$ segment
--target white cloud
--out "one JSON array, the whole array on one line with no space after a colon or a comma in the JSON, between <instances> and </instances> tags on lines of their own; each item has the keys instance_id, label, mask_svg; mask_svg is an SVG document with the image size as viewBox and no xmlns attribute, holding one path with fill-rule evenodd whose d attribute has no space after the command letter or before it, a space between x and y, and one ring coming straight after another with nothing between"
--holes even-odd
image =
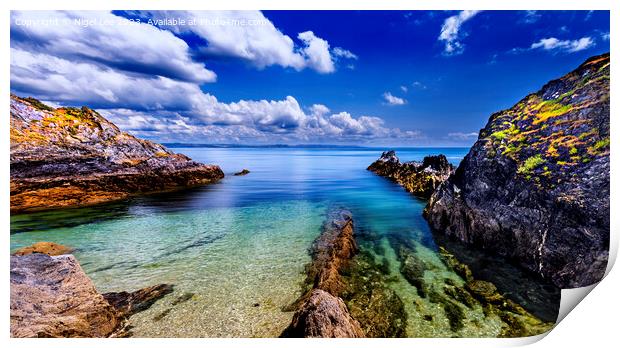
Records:
<instances>
[{"instance_id":1,"label":"white cloud","mask_svg":"<svg viewBox=\"0 0 620 348\"><path fill-rule=\"evenodd\" d=\"M332 49L332 53L337 57L342 57L344 58L357 60L358 58L358 56L350 51L340 47L335 47Z\"/></svg>"},{"instance_id":2,"label":"white cloud","mask_svg":"<svg viewBox=\"0 0 620 348\"><path fill-rule=\"evenodd\" d=\"M606 41L609 41L610 39L610 33L608 32L601 34L601 38Z\"/></svg>"},{"instance_id":3,"label":"white cloud","mask_svg":"<svg viewBox=\"0 0 620 348\"><path fill-rule=\"evenodd\" d=\"M364 115L356 117L346 112L333 112L325 105L315 104L305 110L292 95L279 100L243 100L225 103L201 89L201 84L210 80L212 72L193 60L186 43L166 30L145 24L136 24L131 34L118 33L107 27L87 26L77 31L71 26L46 30L38 26L12 29L11 44L11 91L19 95L33 96L49 102L53 105L89 106L99 111L124 130L160 141L230 142L360 142L381 138L417 139L423 136L419 132L388 128L381 118ZM221 35L209 42L205 49L217 50L220 55L227 49L231 55L249 54L245 57L258 66L275 65L289 66L298 69L309 68L325 73L334 71L334 60L330 53L329 43L309 31L298 34L301 45L296 45L265 19L268 34L259 30L219 28ZM50 15L69 17L127 21L110 13L90 12L84 14L72 12L54 12ZM257 20L264 18L261 13L251 12ZM25 18L16 13L13 18ZM277 42L273 47L271 39ZM131 32L127 26L124 31Z\"/></svg>"},{"instance_id":4,"label":"white cloud","mask_svg":"<svg viewBox=\"0 0 620 348\"><path fill-rule=\"evenodd\" d=\"M381 118L369 116L354 117L346 112L332 113L327 106L320 104L311 105L307 114L292 95L280 100L242 100L230 103L222 103L213 95L203 92L197 84L169 79L161 76L153 77L129 75L109 68L85 62L77 62L41 53L32 53L19 49L11 48L11 86L16 93L30 95L62 105L88 105L100 111L123 129L141 136L155 137L162 140L203 141L267 141L364 141L379 138L418 138L420 133L387 128ZM214 138L200 139L207 136Z\"/></svg>"},{"instance_id":5,"label":"white cloud","mask_svg":"<svg viewBox=\"0 0 620 348\"><path fill-rule=\"evenodd\" d=\"M408 90L407 86L401 85L400 88L405 94L406 92L407 94Z\"/></svg>"},{"instance_id":6,"label":"white cloud","mask_svg":"<svg viewBox=\"0 0 620 348\"><path fill-rule=\"evenodd\" d=\"M203 64L195 62L191 59L188 45L168 31L162 30L150 25L135 23L107 12L93 11L11 11L11 46L31 51L44 52L60 57L107 65L119 70L156 75L182 80L202 83L216 81L216 75L213 71L206 69ZM41 24L50 19L55 21ZM28 24L40 23L35 25Z\"/></svg>"},{"instance_id":7,"label":"white cloud","mask_svg":"<svg viewBox=\"0 0 620 348\"><path fill-rule=\"evenodd\" d=\"M405 99L394 96L389 92L385 92L383 95L383 97L388 105L402 105L406 104L406 100Z\"/></svg>"},{"instance_id":8,"label":"white cloud","mask_svg":"<svg viewBox=\"0 0 620 348\"><path fill-rule=\"evenodd\" d=\"M423 82L418 81L414 81L411 85L416 88L423 89L421 90L427 89L427 86L422 83Z\"/></svg>"},{"instance_id":9,"label":"white cloud","mask_svg":"<svg viewBox=\"0 0 620 348\"><path fill-rule=\"evenodd\" d=\"M331 73L335 71L334 60L330 53L329 44L326 40L316 36L310 31L299 33L297 37L301 45L296 45L292 38L283 33L259 11L147 11L140 13L149 17L162 20L168 18L183 18L187 20L194 20L195 25L163 25L159 26L177 33L193 33L206 41L206 46L200 47L201 53L207 56L224 56L240 58L248 61L259 68L275 65L300 70L307 68L313 69L320 73Z\"/></svg>"},{"instance_id":10,"label":"white cloud","mask_svg":"<svg viewBox=\"0 0 620 348\"><path fill-rule=\"evenodd\" d=\"M329 43L325 40L318 37L311 31L307 31L298 34L298 38L304 43L305 47L301 50L306 58L307 65L318 72L323 73L330 73L335 71L335 66L329 51Z\"/></svg>"},{"instance_id":11,"label":"white cloud","mask_svg":"<svg viewBox=\"0 0 620 348\"><path fill-rule=\"evenodd\" d=\"M541 39L537 42L533 43L530 47L532 49L555 50L560 50L568 52L575 52L587 49L595 45L595 44L591 37L585 37L575 40L560 40L554 37Z\"/></svg>"},{"instance_id":12,"label":"white cloud","mask_svg":"<svg viewBox=\"0 0 620 348\"><path fill-rule=\"evenodd\" d=\"M459 14L446 18L442 26L438 40L444 41L444 55L454 55L461 54L464 49L464 45L459 40L462 35L458 35L462 25L481 11L469 10L459 11Z\"/></svg>"}]
</instances>

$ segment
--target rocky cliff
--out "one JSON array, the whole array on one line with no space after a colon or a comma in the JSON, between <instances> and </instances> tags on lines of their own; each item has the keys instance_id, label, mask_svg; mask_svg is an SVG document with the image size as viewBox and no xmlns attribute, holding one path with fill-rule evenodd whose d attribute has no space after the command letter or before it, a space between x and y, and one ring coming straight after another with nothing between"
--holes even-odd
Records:
<instances>
[{"instance_id":1,"label":"rocky cliff","mask_svg":"<svg viewBox=\"0 0 620 348\"><path fill-rule=\"evenodd\" d=\"M385 151L378 160L372 163L367 169L381 176L385 177L398 183L407 191L421 198L429 198L436 188L452 174L454 170L453 166L449 163L444 155L430 156L426 156L422 162L413 161L402 163L396 155L395 151Z\"/></svg>"},{"instance_id":2,"label":"rocky cliff","mask_svg":"<svg viewBox=\"0 0 620 348\"><path fill-rule=\"evenodd\" d=\"M526 268L564 288L586 286L602 279L607 264L610 228L610 166L609 157L610 147L609 54L590 58L575 70L560 78L547 83L540 91L529 95L509 109L493 114L484 128L480 131L478 139L452 176L433 193L424 214L434 230L513 259Z\"/></svg>"},{"instance_id":3,"label":"rocky cliff","mask_svg":"<svg viewBox=\"0 0 620 348\"><path fill-rule=\"evenodd\" d=\"M20 98L12 95L10 99L11 183L11 212L18 212L84 205L125 198L133 194L167 190L213 182L225 176L218 166L200 164L181 154L173 153L161 145L137 138L122 131L95 111L83 106L81 109L66 107L54 109L32 98Z\"/></svg>"}]
</instances>

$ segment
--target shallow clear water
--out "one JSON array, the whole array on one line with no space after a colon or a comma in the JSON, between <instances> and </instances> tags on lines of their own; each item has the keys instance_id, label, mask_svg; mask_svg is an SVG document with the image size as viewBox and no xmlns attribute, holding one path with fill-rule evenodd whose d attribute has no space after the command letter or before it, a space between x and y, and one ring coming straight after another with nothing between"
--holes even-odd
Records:
<instances>
[{"instance_id":1,"label":"shallow clear water","mask_svg":"<svg viewBox=\"0 0 620 348\"><path fill-rule=\"evenodd\" d=\"M291 320L292 313L280 310L300 296L304 267L310 260L307 250L318 234L327 210L333 207L346 207L352 211L357 229L366 229L383 236L397 235L416 241L420 257L436 266L434 272L428 272L429 282L446 278L461 279L444 267L436 253L435 239L421 215L425 202L410 195L397 185L364 169L382 154L378 149L341 148L335 149L261 148L182 148L174 149L200 162L220 164L227 177L217 184L185 191L145 196L118 203L86 208L13 216L11 220L11 250L40 241L51 241L76 248L75 255L100 292L132 290L158 283L173 283L176 290L145 311L135 315L130 319L134 336L199 337L231 337L278 336ZM385 239L385 254L398 280L390 284L404 301L409 316L407 333L412 336L452 336L446 320L430 323L420 318L421 313L435 313L441 319L440 307L418 297L415 289L399 276L397 258ZM468 312L467 323L460 334L466 336L492 336L497 334L500 323L484 319L481 309ZM468 149L438 149L418 148L397 150L401 160L421 160L425 155L443 153L456 166ZM514 296L524 306L542 316L553 316L560 298L540 296L533 302L526 296ZM517 295L546 288L504 263L496 261L498 267L510 269L514 279L502 285L511 288L511 282L518 282L524 291L511 290ZM244 177L231 175L245 167L252 172Z\"/></svg>"}]
</instances>

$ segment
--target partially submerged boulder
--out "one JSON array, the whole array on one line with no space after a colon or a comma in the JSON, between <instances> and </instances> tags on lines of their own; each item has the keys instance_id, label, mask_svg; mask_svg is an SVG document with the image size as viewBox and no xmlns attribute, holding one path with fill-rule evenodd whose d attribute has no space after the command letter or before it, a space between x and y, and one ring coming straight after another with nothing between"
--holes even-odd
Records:
<instances>
[{"instance_id":1,"label":"partially submerged boulder","mask_svg":"<svg viewBox=\"0 0 620 348\"><path fill-rule=\"evenodd\" d=\"M92 282L86 275L73 255L51 256L39 253L20 256L11 256L10 290L11 296L10 301L11 323L10 331L12 337L109 337L123 328L124 319L114 307L109 304L104 297L97 292Z\"/></svg>"},{"instance_id":2,"label":"partially submerged boulder","mask_svg":"<svg viewBox=\"0 0 620 348\"><path fill-rule=\"evenodd\" d=\"M421 198L428 199L439 185L444 181L454 172L454 168L443 154L435 156L426 156L422 162L413 161L401 163L394 150L383 152L380 158L371 164L367 169L381 176L385 177L398 183L407 191Z\"/></svg>"},{"instance_id":3,"label":"partially submerged boulder","mask_svg":"<svg viewBox=\"0 0 620 348\"><path fill-rule=\"evenodd\" d=\"M131 293L124 292L99 294L91 280L84 272L73 255L50 256L45 253L36 252L23 255L11 255L10 291L11 295L10 301L11 323L10 331L12 337L106 337L123 335L127 318L138 311L145 310L157 300L172 291L172 285L163 284L145 288Z\"/></svg>"},{"instance_id":4,"label":"partially submerged boulder","mask_svg":"<svg viewBox=\"0 0 620 348\"><path fill-rule=\"evenodd\" d=\"M358 321L351 316L344 302L341 298L334 296L327 292L320 289L314 289L300 307L295 313L291 324L285 331L282 336L287 337L311 337L334 338L354 338L365 337Z\"/></svg>"}]
</instances>

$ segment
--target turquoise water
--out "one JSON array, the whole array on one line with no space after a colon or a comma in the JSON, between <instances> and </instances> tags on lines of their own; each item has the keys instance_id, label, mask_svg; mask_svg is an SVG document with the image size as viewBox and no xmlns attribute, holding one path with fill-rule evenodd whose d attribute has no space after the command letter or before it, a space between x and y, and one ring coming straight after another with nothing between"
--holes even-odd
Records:
<instances>
[{"instance_id":1,"label":"turquoise water","mask_svg":"<svg viewBox=\"0 0 620 348\"><path fill-rule=\"evenodd\" d=\"M341 148L333 149L266 148L174 148L200 162L219 164L226 174L225 180L213 185L177 192L145 196L118 203L86 208L13 216L11 220L11 250L40 241L50 241L74 247L75 255L100 292L132 290L158 283L173 283L176 291L147 310L133 316L130 320L134 336L199 337L236 337L277 336L290 322L293 313L280 310L299 297L304 267L310 260L307 250L318 234L327 210L333 207L346 207L352 211L357 230L367 230L382 236L394 235L412 240L418 245L418 253L428 262L437 265L435 273L427 272L429 278L457 277L446 269L437 256L435 240L421 213L426 202L415 198L393 183L364 169L382 154L380 149ZM414 288L400 278L391 285L404 300L410 318L408 332L411 336L451 336L447 320L429 323L420 318L419 306L426 306L425 311L441 316L441 310L419 298ZM558 310L555 301L541 295L532 304L528 291L538 294L546 288L520 273L511 271L515 276L505 285L519 302L543 316ZM484 319L481 311L472 311L462 336L482 336L498 334L499 322ZM400 160L421 160L425 155L443 153L456 166L468 149L430 149L418 148L397 150ZM398 275L398 261L385 238L385 255ZM516 292L510 282L533 285ZM231 175L245 167L252 172L244 177ZM503 262L497 266L512 268Z\"/></svg>"}]
</instances>

